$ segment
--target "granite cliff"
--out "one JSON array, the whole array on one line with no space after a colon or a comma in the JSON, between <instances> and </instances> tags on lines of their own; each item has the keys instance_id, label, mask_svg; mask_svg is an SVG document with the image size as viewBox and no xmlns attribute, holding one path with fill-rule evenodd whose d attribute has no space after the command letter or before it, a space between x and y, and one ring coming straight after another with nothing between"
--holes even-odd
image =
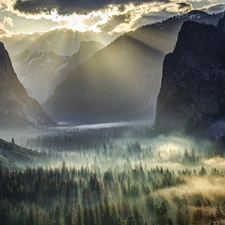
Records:
<instances>
[{"instance_id":1,"label":"granite cliff","mask_svg":"<svg viewBox=\"0 0 225 225\"><path fill-rule=\"evenodd\" d=\"M157 101L157 108L155 122L155 127L161 132L177 131L196 132L200 132L205 131L216 122L225 119L225 31L225 16L220 19L217 26L202 24L196 22L190 21L184 23L179 33L177 42L174 51L165 57L163 65L163 74L160 92Z\"/></svg>"}]
</instances>

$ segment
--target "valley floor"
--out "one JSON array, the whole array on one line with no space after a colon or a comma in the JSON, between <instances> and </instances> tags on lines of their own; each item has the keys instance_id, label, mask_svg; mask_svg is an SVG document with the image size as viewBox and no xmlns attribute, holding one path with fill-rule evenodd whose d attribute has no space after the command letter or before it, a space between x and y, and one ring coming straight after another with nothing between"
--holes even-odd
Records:
<instances>
[{"instance_id":1,"label":"valley floor","mask_svg":"<svg viewBox=\"0 0 225 225\"><path fill-rule=\"evenodd\" d=\"M15 225L103 225L107 224L116 225L162 225L167 224L188 225L194 224L198 225L225 224L225 192L224 188L225 182L225 155L222 146L214 141L202 140L196 140L179 135L163 136L157 136L151 128L142 125L130 127L128 123L121 126L113 126L85 127L78 129L58 129L42 133L38 132L31 135L18 135L12 143L0 142L0 224ZM8 167L6 161L13 163L14 167ZM17 144L24 146L21 149Z\"/></svg>"}]
</instances>

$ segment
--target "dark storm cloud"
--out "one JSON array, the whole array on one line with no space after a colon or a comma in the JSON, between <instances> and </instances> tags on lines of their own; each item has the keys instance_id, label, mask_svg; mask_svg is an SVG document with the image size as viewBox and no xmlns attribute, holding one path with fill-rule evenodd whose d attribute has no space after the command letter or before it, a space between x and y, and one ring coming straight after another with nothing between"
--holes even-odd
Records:
<instances>
[{"instance_id":1,"label":"dark storm cloud","mask_svg":"<svg viewBox=\"0 0 225 225\"><path fill-rule=\"evenodd\" d=\"M94 10L98 10L104 8L108 5L113 4L126 4L130 3L139 4L147 2L152 2L155 0L16 0L14 5L14 9L15 9L28 14L37 14L43 12L49 12L54 9L57 9L60 14L70 14L75 12L76 13L87 13ZM160 2L169 2L169 0L157 0ZM122 6L120 10L124 10Z\"/></svg>"},{"instance_id":2,"label":"dark storm cloud","mask_svg":"<svg viewBox=\"0 0 225 225\"><path fill-rule=\"evenodd\" d=\"M179 5L179 9L185 9L183 8L191 9L192 7L192 5L188 3L182 2L184 3L176 3Z\"/></svg>"}]
</instances>

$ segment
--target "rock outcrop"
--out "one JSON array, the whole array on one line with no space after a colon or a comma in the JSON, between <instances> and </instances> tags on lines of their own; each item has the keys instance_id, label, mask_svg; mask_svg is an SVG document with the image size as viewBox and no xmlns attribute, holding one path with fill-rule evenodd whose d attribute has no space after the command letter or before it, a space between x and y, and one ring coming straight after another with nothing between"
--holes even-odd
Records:
<instances>
[{"instance_id":1,"label":"rock outcrop","mask_svg":"<svg viewBox=\"0 0 225 225\"><path fill-rule=\"evenodd\" d=\"M175 131L200 132L206 131L210 126L216 122L225 118L225 31L225 16L219 22L217 26L202 24L190 21L184 23L179 33L177 43L173 52L165 56L163 67L163 74L160 92L157 101L157 107L155 123L155 127L161 132Z\"/></svg>"}]
</instances>

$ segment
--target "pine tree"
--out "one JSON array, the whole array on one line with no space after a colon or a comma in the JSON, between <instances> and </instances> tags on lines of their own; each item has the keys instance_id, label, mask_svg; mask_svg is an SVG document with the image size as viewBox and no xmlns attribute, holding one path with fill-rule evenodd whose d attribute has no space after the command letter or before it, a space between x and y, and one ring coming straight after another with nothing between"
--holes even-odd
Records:
<instances>
[{"instance_id":1,"label":"pine tree","mask_svg":"<svg viewBox=\"0 0 225 225\"><path fill-rule=\"evenodd\" d=\"M185 211L184 220L184 225L190 225L191 223L191 218L188 210Z\"/></svg>"},{"instance_id":2,"label":"pine tree","mask_svg":"<svg viewBox=\"0 0 225 225\"><path fill-rule=\"evenodd\" d=\"M93 209L90 208L88 211L89 211L89 225L96 225L94 213Z\"/></svg>"},{"instance_id":3,"label":"pine tree","mask_svg":"<svg viewBox=\"0 0 225 225\"><path fill-rule=\"evenodd\" d=\"M83 223L82 218L82 214L80 205L78 204L77 208L76 221L78 225L82 225Z\"/></svg>"},{"instance_id":4,"label":"pine tree","mask_svg":"<svg viewBox=\"0 0 225 225\"><path fill-rule=\"evenodd\" d=\"M11 140L11 142L14 146L15 145L15 141L13 137Z\"/></svg>"},{"instance_id":5,"label":"pine tree","mask_svg":"<svg viewBox=\"0 0 225 225\"><path fill-rule=\"evenodd\" d=\"M127 225L135 225L134 217L133 216L129 216L131 217L128 217L126 224Z\"/></svg>"},{"instance_id":6,"label":"pine tree","mask_svg":"<svg viewBox=\"0 0 225 225\"><path fill-rule=\"evenodd\" d=\"M142 225L143 224L143 220L135 205L133 207L133 212L135 223L137 225Z\"/></svg>"},{"instance_id":7,"label":"pine tree","mask_svg":"<svg viewBox=\"0 0 225 225\"><path fill-rule=\"evenodd\" d=\"M179 205L177 210L176 217L176 224L179 225L184 225L184 219L183 214L181 208L181 206Z\"/></svg>"},{"instance_id":8,"label":"pine tree","mask_svg":"<svg viewBox=\"0 0 225 225\"><path fill-rule=\"evenodd\" d=\"M107 198L105 196L104 203L104 208L102 220L102 224L109 224L111 219L110 214L110 209Z\"/></svg>"},{"instance_id":9,"label":"pine tree","mask_svg":"<svg viewBox=\"0 0 225 225\"><path fill-rule=\"evenodd\" d=\"M220 209L219 205L217 202L217 206L215 214L216 218L216 220L220 222L222 218L222 213Z\"/></svg>"},{"instance_id":10,"label":"pine tree","mask_svg":"<svg viewBox=\"0 0 225 225\"><path fill-rule=\"evenodd\" d=\"M153 200L152 196L148 196L150 195L146 196L145 204L146 204L147 213L150 217L151 216L154 214L154 198Z\"/></svg>"},{"instance_id":11,"label":"pine tree","mask_svg":"<svg viewBox=\"0 0 225 225\"><path fill-rule=\"evenodd\" d=\"M202 223L203 221L203 216L202 205L200 201L198 200L197 199L195 206L195 208L193 214L193 223L194 225L198 225Z\"/></svg>"},{"instance_id":12,"label":"pine tree","mask_svg":"<svg viewBox=\"0 0 225 225\"><path fill-rule=\"evenodd\" d=\"M89 212L88 214L88 209L85 207L84 206L83 213L83 224L85 225L89 225L89 214L88 216Z\"/></svg>"},{"instance_id":13,"label":"pine tree","mask_svg":"<svg viewBox=\"0 0 225 225\"><path fill-rule=\"evenodd\" d=\"M167 225L168 223L168 213L167 208L165 202L162 202L162 204L160 208L159 209L160 216L159 219L159 225Z\"/></svg>"},{"instance_id":14,"label":"pine tree","mask_svg":"<svg viewBox=\"0 0 225 225\"><path fill-rule=\"evenodd\" d=\"M26 221L26 225L35 225L35 219L34 214L33 207L30 207L30 208Z\"/></svg>"},{"instance_id":15,"label":"pine tree","mask_svg":"<svg viewBox=\"0 0 225 225\"><path fill-rule=\"evenodd\" d=\"M25 225L26 221L26 213L24 208L22 208L20 212L17 220L17 224L20 225L18 224Z\"/></svg>"},{"instance_id":16,"label":"pine tree","mask_svg":"<svg viewBox=\"0 0 225 225\"><path fill-rule=\"evenodd\" d=\"M55 225L61 225L60 218L61 218L60 213L59 205L58 207L57 205L55 212Z\"/></svg>"}]
</instances>

